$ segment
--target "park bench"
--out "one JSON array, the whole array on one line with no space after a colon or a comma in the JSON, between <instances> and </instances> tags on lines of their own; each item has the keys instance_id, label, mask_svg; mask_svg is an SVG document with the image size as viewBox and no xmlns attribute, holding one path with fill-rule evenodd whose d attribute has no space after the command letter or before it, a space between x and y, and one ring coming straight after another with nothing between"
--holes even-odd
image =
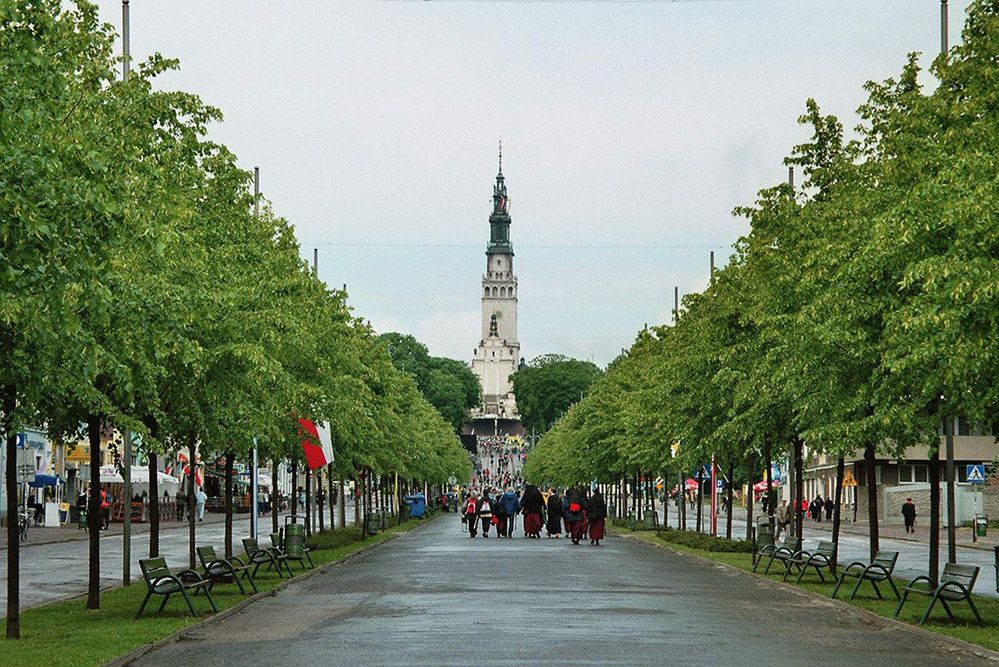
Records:
<instances>
[{"instance_id":1,"label":"park bench","mask_svg":"<svg viewBox=\"0 0 999 667\"><path fill-rule=\"evenodd\" d=\"M758 553L758 559L754 565L753 572L756 572L759 565L765 557L769 556L770 558L764 573L768 573L771 565L775 559L785 561L795 554L794 549L797 543L795 538L788 532L784 536L783 541L778 545L769 544L764 546Z\"/></svg>"},{"instance_id":2,"label":"park bench","mask_svg":"<svg viewBox=\"0 0 999 667\"><path fill-rule=\"evenodd\" d=\"M304 545L304 536L288 536L286 533L283 537L281 532L277 533L271 533L270 537L273 547L277 549L286 562L295 561L299 562L303 571L306 569L304 563L306 559L308 559L310 567L314 567L309 548Z\"/></svg>"},{"instance_id":3,"label":"park bench","mask_svg":"<svg viewBox=\"0 0 999 667\"><path fill-rule=\"evenodd\" d=\"M196 551L204 572L204 577L210 580L209 590L213 590L215 585L221 583L230 583L230 579L237 585L241 593L247 593L240 579L245 579L250 585L254 593L258 591L251 573L251 565L244 562L236 556L229 560L218 558L213 546L197 547Z\"/></svg>"},{"instance_id":4,"label":"park bench","mask_svg":"<svg viewBox=\"0 0 999 667\"><path fill-rule=\"evenodd\" d=\"M276 569L279 576L283 579L282 564L287 567L290 576L293 575L290 566L284 559L280 552L273 548L260 548L256 538L243 538L242 543L248 559L248 564L254 564L254 568L251 575L255 578L261 565L267 565L267 569Z\"/></svg>"},{"instance_id":5,"label":"park bench","mask_svg":"<svg viewBox=\"0 0 999 667\"><path fill-rule=\"evenodd\" d=\"M913 579L904 589L894 616L897 618L907 600L909 593L914 593L931 597L930 602L918 624L922 625L927 620L935 604L939 599L950 619L955 618L947 602L967 601L979 625L983 625L983 621L972 599L971 595L980 570L977 566L962 565L948 562L945 566L939 583L935 588L931 586L931 579L925 575Z\"/></svg>"},{"instance_id":6,"label":"park bench","mask_svg":"<svg viewBox=\"0 0 999 667\"><path fill-rule=\"evenodd\" d=\"M147 603L153 595L160 595L164 598L157 612L161 613L172 595L179 592L186 602L192 615L198 616L188 592L193 591L195 595L203 589L214 613L218 611L210 592L210 581L204 578L193 570L182 570L174 573L169 569L163 557L139 560L140 568L147 587L147 593L135 617L140 618Z\"/></svg>"},{"instance_id":7,"label":"park bench","mask_svg":"<svg viewBox=\"0 0 999 667\"><path fill-rule=\"evenodd\" d=\"M877 582L887 582L898 599L901 597L892 578L894 568L900 555L898 551L888 552L878 551L872 563L858 562L852 562L842 570L837 584L833 591L832 596L834 598L847 577L852 577L858 579L849 598L854 599L863 581L870 581L879 599L884 599L878 587Z\"/></svg>"},{"instance_id":8,"label":"park bench","mask_svg":"<svg viewBox=\"0 0 999 667\"><path fill-rule=\"evenodd\" d=\"M832 571L835 558L835 543L831 541L819 541L817 548L811 552L803 550L798 551L785 561L785 572L782 579L786 581L793 566L799 570L795 584L799 583L810 566L814 569L823 583L825 582L822 569Z\"/></svg>"}]
</instances>

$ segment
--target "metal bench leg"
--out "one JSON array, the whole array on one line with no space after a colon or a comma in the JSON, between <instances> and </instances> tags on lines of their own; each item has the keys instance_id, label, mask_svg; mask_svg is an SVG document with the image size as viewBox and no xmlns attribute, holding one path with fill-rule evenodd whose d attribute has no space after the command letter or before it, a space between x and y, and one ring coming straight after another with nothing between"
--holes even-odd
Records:
<instances>
[{"instance_id":1,"label":"metal bench leg","mask_svg":"<svg viewBox=\"0 0 999 667\"><path fill-rule=\"evenodd\" d=\"M896 599L900 599L900 595L898 590L890 574L887 579L887 580L892 590L896 596Z\"/></svg>"},{"instance_id":2,"label":"metal bench leg","mask_svg":"<svg viewBox=\"0 0 999 667\"><path fill-rule=\"evenodd\" d=\"M863 576L859 576L856 584L853 589L851 593L850 599L853 600L858 592L861 585L864 580Z\"/></svg>"},{"instance_id":3,"label":"metal bench leg","mask_svg":"<svg viewBox=\"0 0 999 667\"><path fill-rule=\"evenodd\" d=\"M879 600L883 600L884 598L880 591L876 581L875 582L872 578L871 583L873 588Z\"/></svg>"},{"instance_id":4,"label":"metal bench leg","mask_svg":"<svg viewBox=\"0 0 999 667\"><path fill-rule=\"evenodd\" d=\"M940 601L946 612L948 616L951 620L955 620L955 616L944 598L940 598Z\"/></svg>"},{"instance_id":5,"label":"metal bench leg","mask_svg":"<svg viewBox=\"0 0 999 667\"><path fill-rule=\"evenodd\" d=\"M210 592L206 589L205 593L214 613L218 613L218 609L212 597Z\"/></svg>"},{"instance_id":6,"label":"metal bench leg","mask_svg":"<svg viewBox=\"0 0 999 667\"><path fill-rule=\"evenodd\" d=\"M139 618L141 617L146 605L151 597L153 592L151 588L147 590L147 593L141 604L137 614L135 618Z\"/></svg>"},{"instance_id":7,"label":"metal bench leg","mask_svg":"<svg viewBox=\"0 0 999 667\"><path fill-rule=\"evenodd\" d=\"M192 615L193 616L197 617L197 613L193 605L193 603L190 597L187 593L186 589L183 589L180 591L184 598Z\"/></svg>"},{"instance_id":8,"label":"metal bench leg","mask_svg":"<svg viewBox=\"0 0 999 667\"><path fill-rule=\"evenodd\" d=\"M239 589L241 594L247 594L240 580L240 576L237 575L234 570L230 569L230 571Z\"/></svg>"},{"instance_id":9,"label":"metal bench leg","mask_svg":"<svg viewBox=\"0 0 999 667\"><path fill-rule=\"evenodd\" d=\"M939 592L937 590L932 596L929 604L924 614L920 620L918 625L923 625L928 618L931 612L933 607L937 601Z\"/></svg>"},{"instance_id":10,"label":"metal bench leg","mask_svg":"<svg viewBox=\"0 0 999 667\"><path fill-rule=\"evenodd\" d=\"M845 573L841 573L837 583L831 595L832 598L835 599L837 595L838 591L844 582L846 577Z\"/></svg>"},{"instance_id":11,"label":"metal bench leg","mask_svg":"<svg viewBox=\"0 0 999 667\"><path fill-rule=\"evenodd\" d=\"M801 567L795 582L796 584L800 584L801 581L804 575L807 571L808 566L806 565L802 567Z\"/></svg>"},{"instance_id":12,"label":"metal bench leg","mask_svg":"<svg viewBox=\"0 0 999 667\"><path fill-rule=\"evenodd\" d=\"M244 575L250 584L254 593L258 593L258 590L253 577L248 569L244 571Z\"/></svg>"},{"instance_id":13,"label":"metal bench leg","mask_svg":"<svg viewBox=\"0 0 999 667\"><path fill-rule=\"evenodd\" d=\"M309 552L305 552L305 555L309 562L311 568L315 568L314 562L313 561Z\"/></svg>"},{"instance_id":14,"label":"metal bench leg","mask_svg":"<svg viewBox=\"0 0 999 667\"><path fill-rule=\"evenodd\" d=\"M816 571L822 583L826 583L826 581L823 574L818 566L813 566Z\"/></svg>"},{"instance_id":15,"label":"metal bench leg","mask_svg":"<svg viewBox=\"0 0 999 667\"><path fill-rule=\"evenodd\" d=\"M774 561L774 557L772 554L764 571L764 575L767 575L769 572L769 570Z\"/></svg>"},{"instance_id":16,"label":"metal bench leg","mask_svg":"<svg viewBox=\"0 0 999 667\"><path fill-rule=\"evenodd\" d=\"M976 619L980 625L984 625L983 620L972 600L970 594L966 597L968 603L974 614Z\"/></svg>"},{"instance_id":17,"label":"metal bench leg","mask_svg":"<svg viewBox=\"0 0 999 667\"><path fill-rule=\"evenodd\" d=\"M909 590L906 589L903 593L899 601L899 603L894 614L894 617L897 618L905 603L909 594Z\"/></svg>"},{"instance_id":18,"label":"metal bench leg","mask_svg":"<svg viewBox=\"0 0 999 667\"><path fill-rule=\"evenodd\" d=\"M157 613L162 613L172 593L164 594L164 598L159 607Z\"/></svg>"}]
</instances>

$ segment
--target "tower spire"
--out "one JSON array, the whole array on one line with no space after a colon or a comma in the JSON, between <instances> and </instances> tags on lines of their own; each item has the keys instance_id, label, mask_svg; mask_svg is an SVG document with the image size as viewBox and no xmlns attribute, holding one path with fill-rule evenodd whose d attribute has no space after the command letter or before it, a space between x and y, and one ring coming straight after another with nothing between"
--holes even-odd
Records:
<instances>
[{"instance_id":1,"label":"tower spire","mask_svg":"<svg viewBox=\"0 0 999 667\"><path fill-rule=\"evenodd\" d=\"M499 143L499 172L498 170L499 175L502 175L502 141L500 138Z\"/></svg>"}]
</instances>

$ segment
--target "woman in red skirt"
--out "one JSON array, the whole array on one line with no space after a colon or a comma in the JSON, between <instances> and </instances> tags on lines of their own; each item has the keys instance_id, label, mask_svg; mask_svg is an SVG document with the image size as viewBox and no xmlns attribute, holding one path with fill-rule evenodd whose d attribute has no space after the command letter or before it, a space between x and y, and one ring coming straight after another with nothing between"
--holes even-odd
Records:
<instances>
[{"instance_id":1,"label":"woman in red skirt","mask_svg":"<svg viewBox=\"0 0 999 667\"><path fill-rule=\"evenodd\" d=\"M605 500L599 490L594 490L593 494L590 500L587 516L589 527L590 545L599 545L600 540L605 538L605 522L607 514L607 509Z\"/></svg>"},{"instance_id":2,"label":"woman in red skirt","mask_svg":"<svg viewBox=\"0 0 999 667\"><path fill-rule=\"evenodd\" d=\"M536 485L528 485L525 489L521 497L520 502L521 510L524 517L524 530L525 536L533 538L539 538L543 525L542 511L544 506L544 499Z\"/></svg>"}]
</instances>

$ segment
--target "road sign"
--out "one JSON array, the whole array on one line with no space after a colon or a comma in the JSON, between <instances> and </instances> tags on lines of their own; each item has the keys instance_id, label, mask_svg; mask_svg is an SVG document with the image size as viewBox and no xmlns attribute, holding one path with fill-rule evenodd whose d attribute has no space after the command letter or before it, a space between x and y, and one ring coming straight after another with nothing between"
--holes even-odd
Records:
<instances>
[{"instance_id":1,"label":"road sign","mask_svg":"<svg viewBox=\"0 0 999 667\"><path fill-rule=\"evenodd\" d=\"M966 465L967 482L973 484L985 484L985 467L983 463L978 465Z\"/></svg>"},{"instance_id":2,"label":"road sign","mask_svg":"<svg viewBox=\"0 0 999 667\"><path fill-rule=\"evenodd\" d=\"M16 449L23 449L26 447L27 437L27 433L17 433Z\"/></svg>"},{"instance_id":3,"label":"road sign","mask_svg":"<svg viewBox=\"0 0 999 667\"><path fill-rule=\"evenodd\" d=\"M449 486L454 486L457 482L457 481L456 477L452 475L453 476L449 476L448 481Z\"/></svg>"}]
</instances>

